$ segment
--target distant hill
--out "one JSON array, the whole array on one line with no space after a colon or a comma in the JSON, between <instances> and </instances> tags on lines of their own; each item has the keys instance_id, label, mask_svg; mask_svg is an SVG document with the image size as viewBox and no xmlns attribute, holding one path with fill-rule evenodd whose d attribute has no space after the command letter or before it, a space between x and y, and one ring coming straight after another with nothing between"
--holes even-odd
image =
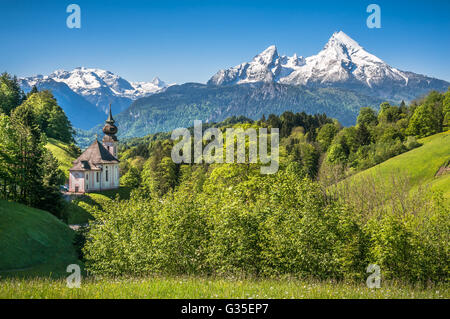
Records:
<instances>
[{"instance_id":1,"label":"distant hill","mask_svg":"<svg viewBox=\"0 0 450 319\"><path fill-rule=\"evenodd\" d=\"M193 125L193 120L197 119L206 122L218 122L234 115L257 119L270 114L280 114L286 111L300 112L304 111L310 114L325 113L330 117L336 118L345 125L350 125L354 123L360 107L367 106L378 107L382 100L347 90L331 88L308 88L275 83L254 83L229 86L212 86L195 83L188 83L181 85L175 85L168 88L163 92L136 100L127 110L115 116L119 130L118 137L138 137L153 133L170 131L178 127L189 127ZM99 125L89 133L100 133L101 125Z\"/></svg>"},{"instance_id":2,"label":"distant hill","mask_svg":"<svg viewBox=\"0 0 450 319\"><path fill-rule=\"evenodd\" d=\"M349 181L356 181L367 176L371 175L381 184L386 185L390 183L390 179L394 176L404 175L408 176L410 184L412 190L421 187L429 188L432 190L442 190L446 199L450 200L450 173L435 176L441 167L449 163L450 159L450 130L419 140L423 145L417 148L392 158L382 163L350 177Z\"/></svg>"},{"instance_id":3,"label":"distant hill","mask_svg":"<svg viewBox=\"0 0 450 319\"><path fill-rule=\"evenodd\" d=\"M0 200L0 277L23 275L40 275L49 276L50 272L55 275L62 274L66 274L66 267L70 264L75 263L79 263L76 251L72 243L74 236L74 232L65 224L49 213L45 211L28 207L24 205Z\"/></svg>"},{"instance_id":4,"label":"distant hill","mask_svg":"<svg viewBox=\"0 0 450 319\"><path fill-rule=\"evenodd\" d=\"M64 111L74 127L77 127L87 129L91 128L96 125L101 121L105 119L105 113L98 109L91 103L82 96L73 91L64 83L54 81L50 79L46 79L35 83L39 91L40 90L50 90L56 99L58 104ZM27 93L31 90L31 86L25 80L20 79L21 88Z\"/></svg>"}]
</instances>

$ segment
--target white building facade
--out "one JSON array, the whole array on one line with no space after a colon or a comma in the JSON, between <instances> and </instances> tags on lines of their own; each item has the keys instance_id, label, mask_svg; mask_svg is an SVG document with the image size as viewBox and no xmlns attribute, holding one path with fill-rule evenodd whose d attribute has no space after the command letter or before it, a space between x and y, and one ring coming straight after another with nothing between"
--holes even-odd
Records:
<instances>
[{"instance_id":1,"label":"white building facade","mask_svg":"<svg viewBox=\"0 0 450 319\"><path fill-rule=\"evenodd\" d=\"M112 116L110 105L109 115L103 130L105 134L101 144L97 139L73 162L73 166L69 171L69 192L78 193L82 193L119 188L120 182L119 160L117 158L117 138L115 134L117 133L117 128L114 124L115 122Z\"/></svg>"}]
</instances>

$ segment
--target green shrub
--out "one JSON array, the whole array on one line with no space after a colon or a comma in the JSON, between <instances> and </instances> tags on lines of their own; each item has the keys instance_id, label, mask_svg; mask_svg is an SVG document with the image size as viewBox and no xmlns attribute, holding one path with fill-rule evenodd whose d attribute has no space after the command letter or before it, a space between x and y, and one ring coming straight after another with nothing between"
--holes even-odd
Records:
<instances>
[{"instance_id":1,"label":"green shrub","mask_svg":"<svg viewBox=\"0 0 450 319\"><path fill-rule=\"evenodd\" d=\"M244 174L245 165L216 166L206 177L202 192L193 191L190 183L183 184L162 198L146 199L134 193L129 201L110 201L94 212L97 221L91 223L87 242L84 250L87 269L96 274L121 275L139 275L153 273L176 275L206 275L273 276L289 275L307 277L363 280L367 275L365 270L370 263L380 265L383 278L423 282L448 280L450 213L441 196L437 196L432 203L424 193L408 195L400 180L393 180L390 189L377 189L377 184L366 181L357 188L347 188L348 196L342 193L332 197L324 193L317 183L307 177L298 164L291 163L288 167L271 176Z\"/></svg>"}]
</instances>

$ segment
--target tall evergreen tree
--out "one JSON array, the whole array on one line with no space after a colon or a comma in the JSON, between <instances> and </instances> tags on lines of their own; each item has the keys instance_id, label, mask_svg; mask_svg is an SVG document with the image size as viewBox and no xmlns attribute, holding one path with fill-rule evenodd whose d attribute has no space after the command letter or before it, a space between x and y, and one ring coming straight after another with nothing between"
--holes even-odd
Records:
<instances>
[{"instance_id":1,"label":"tall evergreen tree","mask_svg":"<svg viewBox=\"0 0 450 319\"><path fill-rule=\"evenodd\" d=\"M18 82L16 76L13 77L6 72L0 75L0 113L3 113L7 115L11 114L12 110L22 103L25 97L23 91L21 90Z\"/></svg>"},{"instance_id":2,"label":"tall evergreen tree","mask_svg":"<svg viewBox=\"0 0 450 319\"><path fill-rule=\"evenodd\" d=\"M60 107L50 91L44 90L45 91L38 92L28 96L27 100L19 108L30 108L35 114L37 121L37 123L42 132L48 136L46 137L54 138L66 143L70 143L73 142L73 134L75 133L70 122L61 107Z\"/></svg>"}]
</instances>

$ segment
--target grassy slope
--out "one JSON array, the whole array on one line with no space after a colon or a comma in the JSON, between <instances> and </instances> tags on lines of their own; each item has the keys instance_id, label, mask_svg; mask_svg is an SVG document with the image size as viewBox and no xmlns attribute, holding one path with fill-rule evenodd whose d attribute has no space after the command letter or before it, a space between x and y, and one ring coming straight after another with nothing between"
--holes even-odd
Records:
<instances>
[{"instance_id":1,"label":"grassy slope","mask_svg":"<svg viewBox=\"0 0 450 319\"><path fill-rule=\"evenodd\" d=\"M69 150L68 145L55 139L49 138L46 147L59 162L60 163L59 167L64 173L66 177L67 180L69 176L69 170L72 166L72 163L76 158L72 156Z\"/></svg>"},{"instance_id":2,"label":"grassy slope","mask_svg":"<svg viewBox=\"0 0 450 319\"><path fill-rule=\"evenodd\" d=\"M424 145L410 151L399 155L371 168L354 175L349 179L357 179L372 174L375 178L379 179L381 183L388 183L392 175L401 174L405 173L409 176L412 189L416 189L420 186L429 186L433 190L439 189L443 191L446 198L450 199L450 174L446 174L439 177L435 177L436 171L450 159L450 130L419 140Z\"/></svg>"},{"instance_id":3,"label":"grassy slope","mask_svg":"<svg viewBox=\"0 0 450 319\"><path fill-rule=\"evenodd\" d=\"M250 298L254 299L277 298L298 298L303 299L312 298L449 298L449 285L441 284L425 289L408 285L382 282L380 289L370 289L363 283L322 282L292 279L247 279L243 280L233 279L186 277L163 278L158 277L150 278L144 278L102 279L96 280L92 279L82 280L80 289L71 289L66 287L65 281L44 279L34 280L5 280L0 286L0 298L137 298Z\"/></svg>"},{"instance_id":4,"label":"grassy slope","mask_svg":"<svg viewBox=\"0 0 450 319\"><path fill-rule=\"evenodd\" d=\"M119 189L109 190L105 190L101 192L91 193L87 193L81 196L73 196L72 200L67 204L65 213L67 217L68 224L84 224L93 218L89 211L94 207L101 208L105 202L115 199L117 195L122 199L129 199L130 195L131 189L127 187L120 187Z\"/></svg>"},{"instance_id":5,"label":"grassy slope","mask_svg":"<svg viewBox=\"0 0 450 319\"><path fill-rule=\"evenodd\" d=\"M75 249L72 244L74 233L68 226L49 213L45 211L28 207L24 205L0 200L0 277L22 275L28 276L33 275L40 275L47 276L51 273L55 275L62 274L66 274L66 266L72 263L79 263Z\"/></svg>"}]
</instances>

